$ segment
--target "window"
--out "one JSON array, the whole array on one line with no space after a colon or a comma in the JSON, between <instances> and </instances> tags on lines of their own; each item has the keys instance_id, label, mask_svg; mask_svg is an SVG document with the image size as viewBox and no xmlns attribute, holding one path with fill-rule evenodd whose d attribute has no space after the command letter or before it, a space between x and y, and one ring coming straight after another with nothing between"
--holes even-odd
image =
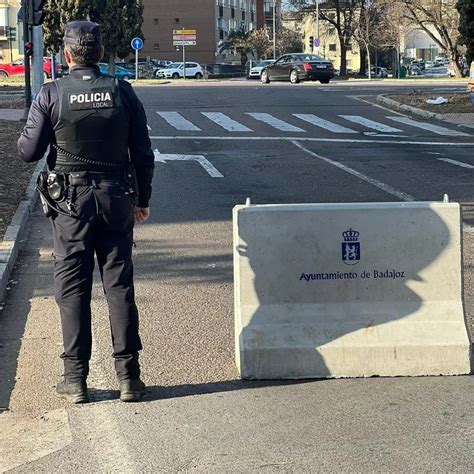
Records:
<instances>
[{"instance_id":1,"label":"window","mask_svg":"<svg viewBox=\"0 0 474 474\"><path fill-rule=\"evenodd\" d=\"M219 17L223 17L224 16L223 11L223 6L221 6L223 5L219 6Z\"/></svg>"},{"instance_id":2,"label":"window","mask_svg":"<svg viewBox=\"0 0 474 474\"><path fill-rule=\"evenodd\" d=\"M246 17L245 12L246 11L242 11L242 21L245 21L246 18L244 17Z\"/></svg>"},{"instance_id":3,"label":"window","mask_svg":"<svg viewBox=\"0 0 474 474\"><path fill-rule=\"evenodd\" d=\"M224 38L224 30L220 29L219 30L219 39L223 40Z\"/></svg>"},{"instance_id":4,"label":"window","mask_svg":"<svg viewBox=\"0 0 474 474\"><path fill-rule=\"evenodd\" d=\"M231 9L231 18L235 18L235 10L233 6Z\"/></svg>"},{"instance_id":5,"label":"window","mask_svg":"<svg viewBox=\"0 0 474 474\"><path fill-rule=\"evenodd\" d=\"M337 46L334 42L334 44L329 44L329 51L335 51L337 50Z\"/></svg>"},{"instance_id":6,"label":"window","mask_svg":"<svg viewBox=\"0 0 474 474\"><path fill-rule=\"evenodd\" d=\"M158 18L153 18L153 24L158 25L159 22Z\"/></svg>"}]
</instances>

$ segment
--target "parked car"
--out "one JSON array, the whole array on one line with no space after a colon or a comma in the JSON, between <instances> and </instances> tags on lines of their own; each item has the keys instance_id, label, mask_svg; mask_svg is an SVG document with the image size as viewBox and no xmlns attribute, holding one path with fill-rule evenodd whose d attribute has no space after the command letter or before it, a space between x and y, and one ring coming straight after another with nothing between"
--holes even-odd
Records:
<instances>
[{"instance_id":1,"label":"parked car","mask_svg":"<svg viewBox=\"0 0 474 474\"><path fill-rule=\"evenodd\" d=\"M182 61L181 63L172 63L168 68L159 69L157 73L157 77L177 79L179 78L183 78L184 74L184 69ZM191 62L185 62L186 70L186 77L192 78L199 79L203 78L203 70L201 66L197 63Z\"/></svg>"},{"instance_id":2,"label":"parked car","mask_svg":"<svg viewBox=\"0 0 474 474\"><path fill-rule=\"evenodd\" d=\"M412 61L411 65L416 66L422 71L425 69L425 61L421 59L416 59Z\"/></svg>"},{"instance_id":3,"label":"parked car","mask_svg":"<svg viewBox=\"0 0 474 474\"><path fill-rule=\"evenodd\" d=\"M265 67L269 65L274 63L274 60L264 60L259 62L249 70L249 72L247 76L247 79L259 79L262 71Z\"/></svg>"},{"instance_id":4,"label":"parked car","mask_svg":"<svg viewBox=\"0 0 474 474\"><path fill-rule=\"evenodd\" d=\"M277 80L289 81L293 84L297 84L301 81L308 80L318 80L322 83L327 84L334 76L334 67L332 62L314 54L296 53L283 55L272 64L265 67L261 73L261 82L266 84L272 81L279 81Z\"/></svg>"},{"instance_id":5,"label":"parked car","mask_svg":"<svg viewBox=\"0 0 474 474\"><path fill-rule=\"evenodd\" d=\"M0 77L7 77L24 74L25 72L25 68L23 59L20 59L8 64L4 64L0 65ZM47 78L51 78L52 69L51 58L45 57L43 60L43 72ZM56 61L55 66L56 75L59 76L60 74L60 66Z\"/></svg>"},{"instance_id":6,"label":"parked car","mask_svg":"<svg viewBox=\"0 0 474 474\"><path fill-rule=\"evenodd\" d=\"M372 67L371 70L371 77L383 78L387 78L388 76L388 71L386 68L380 67ZM364 74L368 77L369 76L368 71Z\"/></svg>"},{"instance_id":7,"label":"parked car","mask_svg":"<svg viewBox=\"0 0 474 474\"><path fill-rule=\"evenodd\" d=\"M422 75L422 71L420 67L416 64L414 64L412 63L408 68L409 75L416 76L420 76Z\"/></svg>"},{"instance_id":8,"label":"parked car","mask_svg":"<svg viewBox=\"0 0 474 474\"><path fill-rule=\"evenodd\" d=\"M127 80L134 77L135 75L136 74L132 73L123 67L115 65L115 77L121 79ZM109 75L109 69L108 64L104 63L99 63L100 72L105 75Z\"/></svg>"}]
</instances>

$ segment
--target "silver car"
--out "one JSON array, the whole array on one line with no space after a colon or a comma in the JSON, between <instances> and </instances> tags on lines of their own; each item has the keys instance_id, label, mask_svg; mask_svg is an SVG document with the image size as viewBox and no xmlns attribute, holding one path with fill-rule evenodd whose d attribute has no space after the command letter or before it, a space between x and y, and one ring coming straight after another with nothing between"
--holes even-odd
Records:
<instances>
[{"instance_id":1,"label":"silver car","mask_svg":"<svg viewBox=\"0 0 474 474\"><path fill-rule=\"evenodd\" d=\"M261 73L264 68L269 65L274 63L274 60L263 60L258 63L253 67L251 68L247 77L249 79L260 79Z\"/></svg>"}]
</instances>

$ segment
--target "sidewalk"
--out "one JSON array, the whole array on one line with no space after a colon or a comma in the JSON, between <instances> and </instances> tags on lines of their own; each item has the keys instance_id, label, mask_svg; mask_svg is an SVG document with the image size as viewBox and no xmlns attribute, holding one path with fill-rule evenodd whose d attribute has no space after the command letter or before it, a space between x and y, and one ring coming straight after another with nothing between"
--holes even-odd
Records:
<instances>
[{"instance_id":1,"label":"sidewalk","mask_svg":"<svg viewBox=\"0 0 474 474\"><path fill-rule=\"evenodd\" d=\"M48 223L38 210L33 216L31 233L14 278L18 282L1 317L0 348L0 405L10 410L0 415L0 471L10 469L12 473L47 472L212 472L225 473L262 471L267 472L469 472L472 467L474 377L426 377L257 382L229 380L181 385L153 385L148 388L144 403L130 405L118 402L115 383L105 373L102 366L106 361L112 370L109 354L94 348L89 385L94 403L82 406L68 406L55 395L53 387L62 366L58 354L61 344L57 310L52 294L51 259L51 237ZM108 344L107 323L103 306L99 312L96 297L100 289L96 283L94 293L94 341L104 337ZM156 293L146 293L151 308L161 306ZM142 314L143 322L156 318L152 311ZM154 283L141 278L138 290ZM144 269L137 264L137 275L144 275ZM472 246L473 234L466 245ZM148 261L154 257L147 253Z\"/></svg>"}]
</instances>

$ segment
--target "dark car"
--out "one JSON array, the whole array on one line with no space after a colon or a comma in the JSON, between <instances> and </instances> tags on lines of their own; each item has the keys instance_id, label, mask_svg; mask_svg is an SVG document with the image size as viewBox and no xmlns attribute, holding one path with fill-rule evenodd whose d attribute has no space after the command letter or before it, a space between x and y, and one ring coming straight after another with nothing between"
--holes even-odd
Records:
<instances>
[{"instance_id":1,"label":"dark car","mask_svg":"<svg viewBox=\"0 0 474 474\"><path fill-rule=\"evenodd\" d=\"M295 53L283 55L272 64L264 68L261 73L261 83L267 83L280 80L289 81L294 84L306 80L319 80L321 83L328 84L335 74L334 65L328 60L313 54Z\"/></svg>"}]
</instances>

